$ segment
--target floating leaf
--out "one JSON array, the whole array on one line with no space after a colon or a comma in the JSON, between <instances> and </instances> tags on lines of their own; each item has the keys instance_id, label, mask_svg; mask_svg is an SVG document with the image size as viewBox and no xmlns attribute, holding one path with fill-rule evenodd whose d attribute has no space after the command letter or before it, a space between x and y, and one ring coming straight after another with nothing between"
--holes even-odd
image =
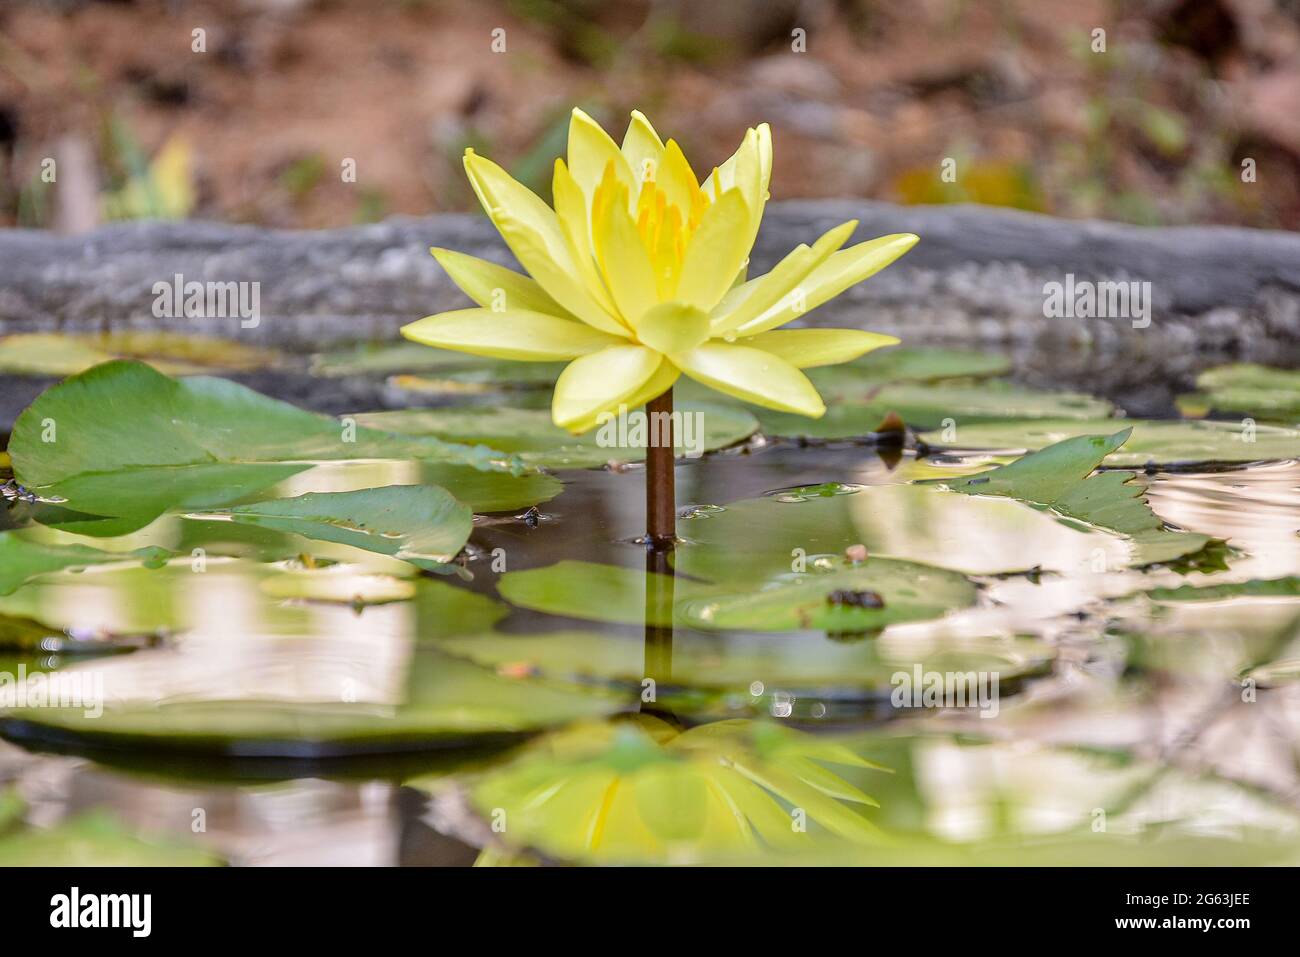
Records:
<instances>
[{"instance_id":1,"label":"floating leaf","mask_svg":"<svg viewBox=\"0 0 1300 957\"><path fill-rule=\"evenodd\" d=\"M311 369L314 374L329 377L360 375L391 375L397 373L432 373L427 377L419 377L432 386L442 385L427 391L457 391L466 386L479 386L485 391L498 391L522 388L551 386L565 366L563 362L541 363L507 361L436 349L410 342L392 344L368 345L345 351L320 354L313 357Z\"/></svg>"},{"instance_id":2,"label":"floating leaf","mask_svg":"<svg viewBox=\"0 0 1300 957\"><path fill-rule=\"evenodd\" d=\"M26 811L26 805L15 788L6 788L0 791L0 834L10 830L20 822Z\"/></svg>"},{"instance_id":3,"label":"floating leaf","mask_svg":"<svg viewBox=\"0 0 1300 957\"><path fill-rule=\"evenodd\" d=\"M129 552L111 552L84 545L55 543L38 540L20 531L0 532L0 595L9 595L29 579L46 573L68 569L81 569L94 565L119 562L141 561L154 563L164 560L170 553L158 547L148 547Z\"/></svg>"},{"instance_id":4,"label":"floating leaf","mask_svg":"<svg viewBox=\"0 0 1300 957\"><path fill-rule=\"evenodd\" d=\"M1295 427L1300 420L1300 371L1277 369L1251 363L1239 363L1220 367L1202 372L1195 381L1200 394L1180 398L1180 405L1243 414L1261 421L1286 424Z\"/></svg>"},{"instance_id":5,"label":"floating leaf","mask_svg":"<svg viewBox=\"0 0 1300 957\"><path fill-rule=\"evenodd\" d=\"M829 406L842 402L859 403L869 401L884 387L906 383L938 383L944 380L981 379L1004 375L1010 371L1012 365L1004 355L934 348L891 347L873 351L851 362L809 369L807 374ZM716 394L688 379L680 379L674 391L683 398L707 400L711 394L716 402ZM943 387L955 390L954 394L978 402L979 390L967 385L952 383ZM910 391L903 391L901 395L916 395ZM994 388L1006 388L1000 382Z\"/></svg>"},{"instance_id":6,"label":"floating leaf","mask_svg":"<svg viewBox=\"0 0 1300 957\"><path fill-rule=\"evenodd\" d=\"M882 558L870 558L857 565L842 563L825 570L786 574L754 587L719 586L703 597L687 598L679 604L679 613L685 622L699 628L727 628L763 631L812 629L838 634L878 630L892 623L940 618L951 610L973 604L978 596L975 586L960 573L913 563Z\"/></svg>"},{"instance_id":7,"label":"floating leaf","mask_svg":"<svg viewBox=\"0 0 1300 957\"><path fill-rule=\"evenodd\" d=\"M420 567L436 569L453 559L467 542L473 525L471 509L454 498L445 488L425 485L404 485L350 492L316 493L237 506L227 510L232 520L317 539L339 543L405 560Z\"/></svg>"},{"instance_id":8,"label":"floating leaf","mask_svg":"<svg viewBox=\"0 0 1300 957\"><path fill-rule=\"evenodd\" d=\"M450 409L414 409L356 415L359 425L402 434L428 435L450 442L487 445L514 454L528 464L551 468L599 467L610 461L641 461L645 456L646 420L639 418L643 411L613 419L607 424L582 435L574 435L552 423L549 411L512 408L458 408ZM722 448L744 440L758 428L758 422L747 410L717 404L686 403L675 408L674 435L677 456Z\"/></svg>"},{"instance_id":9,"label":"floating leaf","mask_svg":"<svg viewBox=\"0 0 1300 957\"><path fill-rule=\"evenodd\" d=\"M9 448L18 480L47 499L67 499L67 507L50 507L37 514L38 521L84 534L117 535L142 527L169 509L211 508L237 501L303 470L318 461L375 458L431 459L484 470L507 471L499 451L448 444L432 438L394 436L342 423L265 397L232 382L211 378L171 379L142 363L115 361L70 378L46 391L17 418Z\"/></svg>"},{"instance_id":10,"label":"floating leaf","mask_svg":"<svg viewBox=\"0 0 1300 957\"><path fill-rule=\"evenodd\" d=\"M420 642L436 642L468 634L479 634L489 630L510 611L508 607L491 597L443 582L426 578L420 581L415 598L415 639Z\"/></svg>"},{"instance_id":11,"label":"floating leaf","mask_svg":"<svg viewBox=\"0 0 1300 957\"><path fill-rule=\"evenodd\" d=\"M1215 601L1230 598L1251 598L1300 597L1300 576L1289 576L1281 578L1266 580L1253 579L1245 582L1204 585L1185 585L1175 588L1157 588L1145 592L1151 599L1164 602Z\"/></svg>"},{"instance_id":12,"label":"floating leaf","mask_svg":"<svg viewBox=\"0 0 1300 957\"><path fill-rule=\"evenodd\" d=\"M119 331L93 334L36 333L12 335L0 338L0 372L36 376L66 376L86 371L96 365L118 358L144 360L161 372L171 375L189 375L216 370L241 371L266 367L278 360L278 354L270 350L221 339L164 332Z\"/></svg>"},{"instance_id":13,"label":"floating leaf","mask_svg":"<svg viewBox=\"0 0 1300 957\"><path fill-rule=\"evenodd\" d=\"M758 631L812 629L836 632L856 632L880 628L892 622L939 617L951 609L974 603L977 589L959 573L890 559L871 559L857 567L820 568L804 574L791 573L750 582L713 585L620 567L568 560L542 568L506 573L497 585L502 595L513 604L541 612L581 619L627 623L670 624L668 605L647 601L647 586L674 597L679 621L700 628L734 628Z\"/></svg>"},{"instance_id":14,"label":"floating leaf","mask_svg":"<svg viewBox=\"0 0 1300 957\"><path fill-rule=\"evenodd\" d=\"M129 831L110 813L95 811L59 823L49 828L31 827L0 836L0 867L169 867L218 866L221 859L203 849L166 840L145 839Z\"/></svg>"},{"instance_id":15,"label":"floating leaf","mask_svg":"<svg viewBox=\"0 0 1300 957\"><path fill-rule=\"evenodd\" d=\"M764 410L756 410L763 432L768 436L833 440L860 437L874 431L888 413L895 412L910 426L916 429L937 428L950 418L961 428L963 424L1010 419L1052 419L1067 418L1090 419L1109 414L1112 407L1109 402L1078 393L1057 393L1037 391L999 382L974 385L940 383L931 385L908 384L888 385L866 398L829 405L826 414L819 419Z\"/></svg>"},{"instance_id":16,"label":"floating leaf","mask_svg":"<svg viewBox=\"0 0 1300 957\"><path fill-rule=\"evenodd\" d=\"M410 600L414 598L417 590L415 581L386 575L362 572L348 565L337 564L319 568L284 568L281 573L261 581L261 591L272 598L324 602L335 602L358 606Z\"/></svg>"},{"instance_id":17,"label":"floating leaf","mask_svg":"<svg viewBox=\"0 0 1300 957\"><path fill-rule=\"evenodd\" d=\"M849 549L859 546L869 555L949 568L967 575L1004 574L1037 567L1043 571L1067 573L1090 572L1099 554L1113 567L1127 562L1128 548L1107 533L1066 526L1050 514L1011 500L952 495L927 484L873 486L815 486L781 490L757 498L740 500L679 523L679 533L690 542L675 552L675 567L689 577L754 584L801 569L836 568ZM1035 543L1029 554L1025 542Z\"/></svg>"},{"instance_id":18,"label":"floating leaf","mask_svg":"<svg viewBox=\"0 0 1300 957\"><path fill-rule=\"evenodd\" d=\"M498 581L498 591L512 604L538 611L588 620L667 625L671 623L670 608L647 608L646 596L647 584L664 592L674 587L679 598L694 591L697 585L686 581L673 581L669 576L622 567L575 560L565 560L541 568L508 572Z\"/></svg>"},{"instance_id":19,"label":"floating leaf","mask_svg":"<svg viewBox=\"0 0 1300 957\"><path fill-rule=\"evenodd\" d=\"M80 707L26 707L0 712L0 728L13 739L36 741L52 738L85 746L193 750L237 756L309 756L406 751L516 734L618 710L619 699L530 681L502 677L472 664L428 650L417 651L405 666L406 678L391 696L377 687L375 648L360 641L333 645L328 660L314 660L304 638L293 637L278 643L263 639L258 667L269 670L274 662L289 670L279 681L280 695L268 696L244 675L235 650L228 668L196 650L157 649L65 668L59 673L73 680L99 669L108 696L101 715ZM303 673L312 669L332 679L324 685L309 685ZM294 699L287 695L302 685L311 689L307 697Z\"/></svg>"},{"instance_id":20,"label":"floating leaf","mask_svg":"<svg viewBox=\"0 0 1300 957\"><path fill-rule=\"evenodd\" d=\"M1092 474L1097 467L1128 440L1131 429L1108 435L1088 435L1067 439L1030 454L1012 463L975 475L944 482L952 491L981 496L1004 496L1053 510L1056 514L1120 534L1133 542L1133 564L1138 566L1171 561L1199 551L1212 541L1209 535L1168 529L1146 503L1143 486L1133 483L1134 473L1114 471Z\"/></svg>"},{"instance_id":21,"label":"floating leaf","mask_svg":"<svg viewBox=\"0 0 1300 957\"><path fill-rule=\"evenodd\" d=\"M908 671L920 660L928 670L944 672L997 672L1003 681L1041 669L1053 657L1050 646L1028 637L996 637L949 641L937 647L929 637L888 641L828 639L791 641L788 636L706 633L680 629L673 635L670 671L655 675L662 698L670 687L741 693L756 704L755 681L763 687L760 694L831 689L887 693L897 672ZM569 631L517 634L496 633L468 634L438 640L440 650L510 673L538 673L558 679L588 683L595 681L624 683L639 688L647 675L647 650L644 633L613 631Z\"/></svg>"},{"instance_id":22,"label":"floating leaf","mask_svg":"<svg viewBox=\"0 0 1300 957\"><path fill-rule=\"evenodd\" d=\"M1136 466L1154 463L1163 465L1218 462L1246 462L1300 457L1300 431L1264 425L1246 427L1240 422L1100 419L1093 421L1083 420L1009 421L996 423L957 425L955 439L947 442L941 432L924 434L921 439L932 445L971 449L990 449L1008 451L1034 450L1080 435L1109 434L1118 427L1132 429L1132 435L1122 448L1111 453L1106 460L1107 466Z\"/></svg>"},{"instance_id":23,"label":"floating leaf","mask_svg":"<svg viewBox=\"0 0 1300 957\"><path fill-rule=\"evenodd\" d=\"M820 390L829 390L838 398L862 397L859 388L864 392L882 383L915 382L935 382L948 379L969 378L988 378L1003 375L1010 371L1011 363L1005 355L959 350L902 346L877 350L851 362L812 369L809 374Z\"/></svg>"}]
</instances>

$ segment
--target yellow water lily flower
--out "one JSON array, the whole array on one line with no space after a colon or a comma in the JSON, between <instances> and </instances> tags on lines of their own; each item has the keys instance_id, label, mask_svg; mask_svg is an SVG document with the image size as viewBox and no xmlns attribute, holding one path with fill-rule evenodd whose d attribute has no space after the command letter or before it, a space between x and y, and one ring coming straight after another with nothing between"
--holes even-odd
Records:
<instances>
[{"instance_id":1,"label":"yellow water lily flower","mask_svg":"<svg viewBox=\"0 0 1300 957\"><path fill-rule=\"evenodd\" d=\"M746 281L747 264L768 195L773 150L767 124L748 130L738 151L700 183L676 142L663 143L644 115L635 111L620 148L587 113L574 109L569 129L567 161L556 159L552 189L554 209L494 163L468 149L463 160L469 179L487 213L529 276L471 256L436 247L432 253L457 285L480 306L426 317L401 329L406 338L436 347L514 361L570 361L556 383L551 416L556 424L578 434L595 426L601 414L634 407L662 395L683 374L732 397L773 409L819 418L826 406L802 369L847 361L898 339L861 330L779 328L890 264L917 242L915 234L894 234L842 249L858 223L851 220L828 231L811 246L798 245L767 274Z\"/></svg>"}]
</instances>

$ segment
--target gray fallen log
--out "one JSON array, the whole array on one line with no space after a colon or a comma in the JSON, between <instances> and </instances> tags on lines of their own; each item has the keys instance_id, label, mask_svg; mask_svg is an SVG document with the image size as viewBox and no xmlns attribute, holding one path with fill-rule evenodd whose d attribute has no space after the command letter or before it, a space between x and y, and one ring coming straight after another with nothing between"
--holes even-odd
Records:
<instances>
[{"instance_id":1,"label":"gray fallen log","mask_svg":"<svg viewBox=\"0 0 1300 957\"><path fill-rule=\"evenodd\" d=\"M902 230L920 234L922 242L896 265L808 315L807 324L861 327L902 334L912 341L946 341L1018 347L1082 344L1127 355L1205 349L1273 360L1300 345L1300 235L1221 227L1146 228L1091 221L1080 222L977 206L907 207L853 200L782 202L769 206L750 273L770 267L791 247L850 217L860 219L856 240ZM403 323L466 302L426 251L437 244L511 264L511 258L485 217L445 214L326 231L294 232L201 222L121 224L73 238L26 230L0 231L0 332L66 330L169 329L300 348L367 339L392 339ZM1066 282L1069 274L1076 280L1149 282L1153 307L1150 326L1135 329L1131 318L1047 318L1045 284ZM189 282L259 282L260 321L254 327L232 318L156 317L155 284L180 277Z\"/></svg>"}]
</instances>

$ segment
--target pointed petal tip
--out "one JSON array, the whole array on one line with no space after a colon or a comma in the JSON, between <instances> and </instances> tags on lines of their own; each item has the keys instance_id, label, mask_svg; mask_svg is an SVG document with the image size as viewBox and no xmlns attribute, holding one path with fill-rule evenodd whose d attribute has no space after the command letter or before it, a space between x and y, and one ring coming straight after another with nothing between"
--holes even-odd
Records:
<instances>
[{"instance_id":1,"label":"pointed petal tip","mask_svg":"<svg viewBox=\"0 0 1300 957\"><path fill-rule=\"evenodd\" d=\"M603 131L603 127L588 113L578 107L574 107L571 113L571 123L578 123L593 126Z\"/></svg>"}]
</instances>

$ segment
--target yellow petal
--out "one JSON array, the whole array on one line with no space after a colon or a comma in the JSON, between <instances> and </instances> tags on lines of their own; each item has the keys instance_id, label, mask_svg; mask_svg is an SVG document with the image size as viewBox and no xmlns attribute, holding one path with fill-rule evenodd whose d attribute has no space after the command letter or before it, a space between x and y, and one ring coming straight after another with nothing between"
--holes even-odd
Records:
<instances>
[{"instance_id":1,"label":"yellow petal","mask_svg":"<svg viewBox=\"0 0 1300 957\"><path fill-rule=\"evenodd\" d=\"M653 349L667 355L691 350L706 340L709 333L709 322L707 314L696 308L677 302L660 304L647 311L640 319L635 329L638 340Z\"/></svg>"},{"instance_id":2,"label":"yellow petal","mask_svg":"<svg viewBox=\"0 0 1300 957\"><path fill-rule=\"evenodd\" d=\"M642 345L622 344L608 347L576 359L563 370L555 385L552 408L552 418L556 425L575 431L583 431L595 424L594 419L600 413L606 411L617 413L619 405L638 392L655 373L664 360L660 354Z\"/></svg>"},{"instance_id":3,"label":"yellow petal","mask_svg":"<svg viewBox=\"0 0 1300 957\"><path fill-rule=\"evenodd\" d=\"M519 309L562 316L568 315L533 279L492 262L450 250L434 247L430 251L455 284L473 301L488 309Z\"/></svg>"},{"instance_id":4,"label":"yellow petal","mask_svg":"<svg viewBox=\"0 0 1300 957\"><path fill-rule=\"evenodd\" d=\"M671 356L671 361L690 377L724 393L761 406L816 418L825 413L825 406L813 385L798 369L769 352L745 346L709 341L688 352Z\"/></svg>"},{"instance_id":5,"label":"yellow petal","mask_svg":"<svg viewBox=\"0 0 1300 957\"><path fill-rule=\"evenodd\" d=\"M514 219L536 232L546 252L558 263L568 264L569 254L559 222L555 214L543 200L526 187L516 181L503 169L492 161L478 155L468 149L463 159L467 175L486 213L496 224L499 211L505 211Z\"/></svg>"},{"instance_id":6,"label":"yellow petal","mask_svg":"<svg viewBox=\"0 0 1300 957\"><path fill-rule=\"evenodd\" d=\"M874 349L897 344L899 340L894 336L857 330L837 329L795 329L769 331L747 339L739 340L738 344L762 349L801 369L836 364L852 360Z\"/></svg>"},{"instance_id":7,"label":"yellow petal","mask_svg":"<svg viewBox=\"0 0 1300 957\"><path fill-rule=\"evenodd\" d=\"M773 158L773 151L770 126L766 123L762 123L756 129L758 140L761 180L761 185L765 200L769 189Z\"/></svg>"},{"instance_id":8,"label":"yellow petal","mask_svg":"<svg viewBox=\"0 0 1300 957\"><path fill-rule=\"evenodd\" d=\"M595 352L622 340L600 332L584 324L541 313L515 309L498 312L488 309L476 308L449 312L427 317L402 327L401 332L408 339L435 347L504 359L526 361L553 361L571 359Z\"/></svg>"},{"instance_id":9,"label":"yellow petal","mask_svg":"<svg viewBox=\"0 0 1300 957\"><path fill-rule=\"evenodd\" d=\"M621 321L598 303L589 292L571 257L563 264L556 262L548 253L539 234L503 211L499 211L495 218L498 229L515 256L544 290L562 306L579 319L595 329L614 335L626 337L630 334Z\"/></svg>"},{"instance_id":10,"label":"yellow petal","mask_svg":"<svg viewBox=\"0 0 1300 957\"><path fill-rule=\"evenodd\" d=\"M552 193L556 212L571 249L572 254L585 288L601 308L612 315L618 312L599 273L594 257L591 234L590 214L586 199L562 160L556 158L552 186Z\"/></svg>"},{"instance_id":11,"label":"yellow petal","mask_svg":"<svg viewBox=\"0 0 1300 957\"><path fill-rule=\"evenodd\" d=\"M750 224L745 244L746 256L755 241L767 198L771 170L772 150L769 127L763 123L756 129L747 130L745 137L735 154L713 172L703 186L705 191L715 198L730 189L740 189L750 209Z\"/></svg>"},{"instance_id":12,"label":"yellow petal","mask_svg":"<svg viewBox=\"0 0 1300 957\"><path fill-rule=\"evenodd\" d=\"M656 280L651 261L625 202L614 201L605 205L600 222L595 224L595 245L604 280L620 313L626 322L634 327L641 316L658 303Z\"/></svg>"},{"instance_id":13,"label":"yellow petal","mask_svg":"<svg viewBox=\"0 0 1300 957\"><path fill-rule=\"evenodd\" d=\"M636 184L632 198L635 199L639 193L640 185L648 179L653 181L657 176L657 170L662 158L664 146L658 135L646 117L638 111L632 111L630 122L622 142L621 151L627 161Z\"/></svg>"},{"instance_id":14,"label":"yellow petal","mask_svg":"<svg viewBox=\"0 0 1300 957\"><path fill-rule=\"evenodd\" d=\"M713 335L723 335L755 319L776 305L812 271L843 245L857 226L857 220L850 220L828 231L819 238L811 248L804 245L796 248L768 273L749 282L729 293L714 311Z\"/></svg>"},{"instance_id":15,"label":"yellow petal","mask_svg":"<svg viewBox=\"0 0 1300 957\"><path fill-rule=\"evenodd\" d=\"M471 152L466 153L464 163L472 185L489 216L520 263L547 293L567 311L595 328L617 335L627 334L621 324L594 299L577 276L578 270L570 244L555 212L530 190L515 181L498 165Z\"/></svg>"},{"instance_id":16,"label":"yellow petal","mask_svg":"<svg viewBox=\"0 0 1300 957\"><path fill-rule=\"evenodd\" d=\"M836 252L804 278L792 292L800 295L788 295L757 318L739 327L736 331L739 336L751 336L779 326L817 307L850 287L883 269L910 249L919 240L914 234L892 234Z\"/></svg>"},{"instance_id":17,"label":"yellow petal","mask_svg":"<svg viewBox=\"0 0 1300 957\"><path fill-rule=\"evenodd\" d=\"M617 412L617 406L625 406L629 410L638 408L672 388L682 372L664 356L659 366L640 388L619 400L616 406L607 411ZM573 421L564 427L575 434L583 433L600 424L601 413L606 409L598 409L586 418ZM611 453L611 457L617 457L617 453Z\"/></svg>"},{"instance_id":18,"label":"yellow petal","mask_svg":"<svg viewBox=\"0 0 1300 957\"><path fill-rule=\"evenodd\" d=\"M754 198L752 191L757 187L765 187L762 179L764 142L770 155L770 134L761 135L756 129L749 129L735 153L713 171L706 180L703 188L715 199L728 190L739 187L744 189L747 200Z\"/></svg>"},{"instance_id":19,"label":"yellow petal","mask_svg":"<svg viewBox=\"0 0 1300 957\"><path fill-rule=\"evenodd\" d=\"M664 192L667 202L679 209L684 219L688 216L699 188L698 181L679 145L675 141L670 139L664 148L655 178L656 185Z\"/></svg>"},{"instance_id":20,"label":"yellow petal","mask_svg":"<svg viewBox=\"0 0 1300 957\"><path fill-rule=\"evenodd\" d=\"M736 276L745 263L749 248L750 211L739 190L729 190L706 211L686 250L674 299L708 312L718 303L731 286Z\"/></svg>"},{"instance_id":21,"label":"yellow petal","mask_svg":"<svg viewBox=\"0 0 1300 957\"><path fill-rule=\"evenodd\" d=\"M604 174L606 168L612 161L617 181L635 193L636 181L626 160L619 148L604 130L588 115L576 107L572 112L568 137L568 168L590 204L591 199Z\"/></svg>"}]
</instances>

